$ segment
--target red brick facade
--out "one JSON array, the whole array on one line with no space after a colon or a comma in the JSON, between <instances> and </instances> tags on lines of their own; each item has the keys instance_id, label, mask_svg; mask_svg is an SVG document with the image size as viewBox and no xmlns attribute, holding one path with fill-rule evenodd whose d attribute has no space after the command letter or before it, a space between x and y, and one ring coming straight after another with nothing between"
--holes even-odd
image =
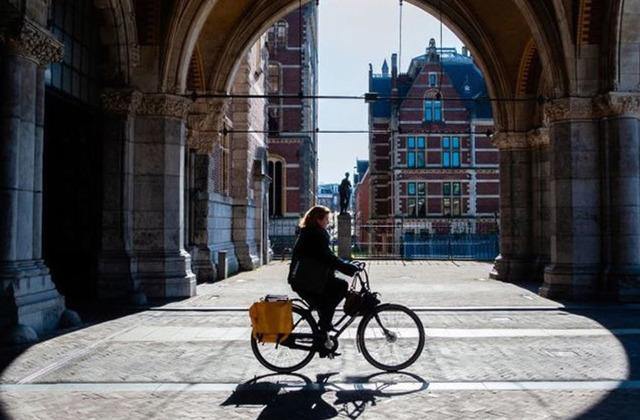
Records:
<instances>
[{"instance_id":1,"label":"red brick facade","mask_svg":"<svg viewBox=\"0 0 640 420\"><path fill-rule=\"evenodd\" d=\"M370 166L367 180L370 186L361 189L371 195L369 201L358 197L357 214L370 214L369 220L360 223L392 227L378 230L381 242L391 241L397 226L417 226L432 233L482 233L495 231L499 206L498 150L491 144L489 136L493 129L490 102L479 99L487 96L484 80L470 56L459 54L453 49L436 49L433 40L425 55L413 58L407 73L398 74L395 54L392 58L391 74L385 62L381 74L374 74L370 68L370 91L378 94L380 99L370 105Z\"/></svg>"}]
</instances>

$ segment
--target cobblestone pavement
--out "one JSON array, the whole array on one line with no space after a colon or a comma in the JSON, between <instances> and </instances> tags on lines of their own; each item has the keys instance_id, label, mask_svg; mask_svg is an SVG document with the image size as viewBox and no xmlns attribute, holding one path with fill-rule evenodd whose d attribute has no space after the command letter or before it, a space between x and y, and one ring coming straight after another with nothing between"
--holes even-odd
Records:
<instances>
[{"instance_id":1,"label":"cobblestone pavement","mask_svg":"<svg viewBox=\"0 0 640 420\"><path fill-rule=\"evenodd\" d=\"M566 305L536 296L535 288L488 280L489 264L470 262L431 262L409 263L380 261L371 263L372 288L382 293L383 300L413 307L426 327L427 343L421 358L404 373L384 374L366 363L355 347L353 326L341 338L339 359L316 359L295 375L276 375L263 368L252 355L248 339L250 329L246 308L265 293L289 293L285 279L287 264L278 263L213 284L199 285L197 297L164 305L60 334L26 349L3 349L0 362L6 367L0 374L0 416L15 419L101 419L182 418L231 419L276 418L280 419L377 418L421 419L425 418L522 419L586 418L637 419L640 406L640 305Z\"/></svg>"}]
</instances>

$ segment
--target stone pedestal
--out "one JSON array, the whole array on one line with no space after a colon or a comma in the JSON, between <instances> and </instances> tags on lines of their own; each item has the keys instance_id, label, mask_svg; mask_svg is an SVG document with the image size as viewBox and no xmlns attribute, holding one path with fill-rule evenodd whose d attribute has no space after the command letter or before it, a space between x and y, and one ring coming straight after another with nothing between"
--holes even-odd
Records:
<instances>
[{"instance_id":1,"label":"stone pedestal","mask_svg":"<svg viewBox=\"0 0 640 420\"><path fill-rule=\"evenodd\" d=\"M57 291L50 277L49 271L42 258L42 193L44 102L44 68L49 63L62 59L62 45L37 23L25 18L3 28L12 27L0 35L0 90L2 97L0 105L0 330L7 332L0 339L4 341L21 342L33 341L39 334L57 328L61 314L65 309L64 299Z\"/></svg>"},{"instance_id":2,"label":"stone pedestal","mask_svg":"<svg viewBox=\"0 0 640 420\"><path fill-rule=\"evenodd\" d=\"M351 223L351 215L347 213L342 213L338 215L338 257L345 259L351 259L351 251L352 239L351 234L352 230Z\"/></svg>"}]
</instances>

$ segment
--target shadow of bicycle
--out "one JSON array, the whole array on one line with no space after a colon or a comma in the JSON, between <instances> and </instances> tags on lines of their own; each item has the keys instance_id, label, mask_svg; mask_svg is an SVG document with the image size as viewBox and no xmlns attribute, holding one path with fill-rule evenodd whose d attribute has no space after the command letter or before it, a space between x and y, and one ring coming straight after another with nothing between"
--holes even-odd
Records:
<instances>
[{"instance_id":1,"label":"shadow of bicycle","mask_svg":"<svg viewBox=\"0 0 640 420\"><path fill-rule=\"evenodd\" d=\"M379 400L423 391L428 388L428 383L418 376L407 372L388 373L384 372L362 377L347 377L344 383L332 382L328 380L338 372L317 375L315 381L301 374L271 374L257 377L240 385L221 405L238 407L262 405L264 408L257 418L262 419L330 419L340 415L353 419L360 417L369 406L375 406ZM332 404L327 401L325 394L335 394L335 399Z\"/></svg>"}]
</instances>

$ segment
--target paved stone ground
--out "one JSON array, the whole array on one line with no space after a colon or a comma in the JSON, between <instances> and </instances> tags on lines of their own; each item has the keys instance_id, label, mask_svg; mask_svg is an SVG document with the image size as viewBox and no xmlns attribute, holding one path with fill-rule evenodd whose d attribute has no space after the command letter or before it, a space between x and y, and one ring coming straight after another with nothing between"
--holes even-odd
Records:
<instances>
[{"instance_id":1,"label":"paved stone ground","mask_svg":"<svg viewBox=\"0 0 640 420\"><path fill-rule=\"evenodd\" d=\"M640 406L640 305L566 305L536 296L534 286L520 286L488 280L489 264L470 262L423 262L409 263L377 261L370 264L373 289L382 293L383 301L401 303L415 308L427 331L427 343L421 358L404 373L384 374L366 363L355 347L352 327L341 340L341 357L331 360L317 358L295 375L274 375L256 361L248 344L249 324L246 308L265 293L289 293L285 280L287 265L280 262L215 284L200 285L198 296L91 325L55 336L27 349L2 349L0 362L5 368L0 374L0 417L19 419L105 419L180 418L235 419L272 418L282 419L375 418L421 419L425 418L528 419L586 418L637 419Z\"/></svg>"}]
</instances>

